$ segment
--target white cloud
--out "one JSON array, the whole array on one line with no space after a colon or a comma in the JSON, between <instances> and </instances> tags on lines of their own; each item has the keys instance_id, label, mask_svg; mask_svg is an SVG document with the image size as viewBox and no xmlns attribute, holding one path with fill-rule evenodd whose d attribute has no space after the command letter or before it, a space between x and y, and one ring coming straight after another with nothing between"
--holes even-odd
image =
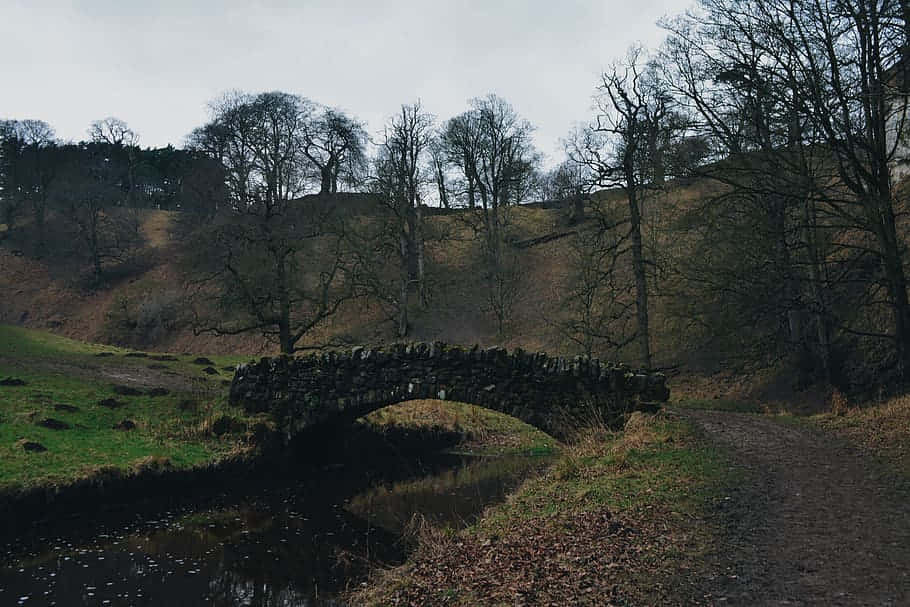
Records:
<instances>
[{"instance_id":1,"label":"white cloud","mask_svg":"<svg viewBox=\"0 0 910 607\"><path fill-rule=\"evenodd\" d=\"M506 98L537 127L536 137L540 150L554 158L558 141L576 121L586 119L598 72L636 40L655 47L663 36L654 23L660 16L682 12L690 3L685 0L639 0L632 9L627 2L586 0L422 1L292 1L80 0L73 2L29 0L0 0L0 54L4 81L0 91L0 117L39 118L49 121L65 139L81 139L90 121L112 114L125 120L142 135L142 145L181 144L184 136L206 119L206 103L225 89L284 90L344 108L367 122L374 133L399 105L421 98L426 108L443 120L465 109L467 99L494 91Z\"/></svg>"}]
</instances>

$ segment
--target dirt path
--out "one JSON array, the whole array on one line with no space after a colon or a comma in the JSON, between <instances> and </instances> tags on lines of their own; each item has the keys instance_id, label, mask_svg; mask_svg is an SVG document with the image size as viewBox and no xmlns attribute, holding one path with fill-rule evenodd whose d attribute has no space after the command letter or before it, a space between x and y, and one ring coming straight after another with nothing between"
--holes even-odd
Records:
<instances>
[{"instance_id":1,"label":"dirt path","mask_svg":"<svg viewBox=\"0 0 910 607\"><path fill-rule=\"evenodd\" d=\"M712 582L714 587L706 599L713 604L757 605L865 605L888 606L910 605L910 504L895 493L884 472L855 452L833 440L811 432L781 424L763 416L709 411L678 411L696 421L710 437L731 448L740 464L749 471L744 488L720 506L730 512L729 552L716 556L718 574Z\"/></svg>"},{"instance_id":2,"label":"dirt path","mask_svg":"<svg viewBox=\"0 0 910 607\"><path fill-rule=\"evenodd\" d=\"M124 362L118 357L100 357L94 360L87 359L75 361L54 359L31 358L24 360L0 355L0 364L13 368L26 367L32 370L80 378L105 384L117 384L144 389L162 387L172 390L191 391L211 391L216 389L203 377L189 377L173 370L148 368L148 364L154 364L153 359L141 359L141 362ZM230 378L229 374L223 377Z\"/></svg>"}]
</instances>

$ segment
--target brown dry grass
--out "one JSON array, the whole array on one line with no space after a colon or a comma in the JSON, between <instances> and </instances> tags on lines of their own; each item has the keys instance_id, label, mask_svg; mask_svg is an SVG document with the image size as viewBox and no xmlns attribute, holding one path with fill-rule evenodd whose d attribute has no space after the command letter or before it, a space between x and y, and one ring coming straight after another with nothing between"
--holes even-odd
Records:
<instances>
[{"instance_id":1,"label":"brown dry grass","mask_svg":"<svg viewBox=\"0 0 910 607\"><path fill-rule=\"evenodd\" d=\"M432 240L427 244L430 305L427 310L412 309L410 339L490 346L498 345L566 354L578 353L578 347L564 338L556 327L567 316L562 302L570 273L572 236L515 251L521 257L521 278L518 296L506 334L498 337L492 314L486 310L486 286L479 263L478 242L462 216L431 216L427 233L447 236L442 240ZM32 328L50 328L64 335L83 340L104 341L107 316L122 298L138 301L158 291L180 291L181 277L170 253L173 243L169 231L176 214L164 211L143 211L141 229L156 265L125 282L95 293L77 293L39 261L14 256L0 246L0 291L15 294L0 304L0 323L22 324ZM344 304L338 314L312 333L308 343L324 342L332 339L352 343L378 343L395 341L394 323L385 323L382 309L362 299ZM645 203L644 216L649 224L647 238L664 252L680 253L686 244L666 230L682 209L691 206L715 189L710 184L670 185L666 192ZM159 351L263 354L275 354L276 348L254 333L238 336L195 335L189 327L182 327L147 347ZM561 231L594 229L592 222L569 226L567 208L520 207L510 210L512 237L519 240ZM686 333L668 322L660 298L655 298L652 319L658 361L671 355L679 345L673 340ZM625 205L621 192L611 191L598 196L596 204ZM605 353L604 358L632 360L634 352Z\"/></svg>"},{"instance_id":2,"label":"brown dry grass","mask_svg":"<svg viewBox=\"0 0 910 607\"><path fill-rule=\"evenodd\" d=\"M832 413L811 418L818 425L870 453L884 460L903 475L910 477L910 395L902 395L875 406L862 408L849 406L845 399L832 408Z\"/></svg>"},{"instance_id":3,"label":"brown dry grass","mask_svg":"<svg viewBox=\"0 0 910 607\"><path fill-rule=\"evenodd\" d=\"M705 448L690 426L671 416L636 414L624 434L595 425L562 453L547 475L527 481L504 504L490 508L475 526L455 534L415 524L418 549L403 567L379 572L348 600L355 605L559 605L696 604L704 555L712 546L708 521L692 524L729 474L729 465L716 452Z\"/></svg>"},{"instance_id":4,"label":"brown dry grass","mask_svg":"<svg viewBox=\"0 0 910 607\"><path fill-rule=\"evenodd\" d=\"M146 241L147 245L154 248L163 249L171 245L170 231L176 215L178 215L174 212L168 211L148 211L144 217L139 230Z\"/></svg>"}]
</instances>

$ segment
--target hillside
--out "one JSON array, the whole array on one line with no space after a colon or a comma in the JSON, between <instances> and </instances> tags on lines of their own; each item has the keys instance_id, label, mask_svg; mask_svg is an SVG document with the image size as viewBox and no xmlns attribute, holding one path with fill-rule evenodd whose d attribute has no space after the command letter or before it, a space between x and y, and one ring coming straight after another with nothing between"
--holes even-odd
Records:
<instances>
[{"instance_id":1,"label":"hillside","mask_svg":"<svg viewBox=\"0 0 910 607\"><path fill-rule=\"evenodd\" d=\"M680 372L674 380L674 393L691 398L729 398L759 400L767 410L784 403L792 410L796 398L808 412L827 407L828 392L800 379L794 359L781 356L782 315L778 301L763 302L777 295L776 274L762 275L762 256L730 268L739 282L729 296L723 283L720 289L681 279L680 266L694 260L713 274L716 262L739 264L735 229L712 250L711 203L723 187L716 181L672 182L642 203L644 245L652 262L650 310L654 366ZM584 348L566 335L566 323L579 315L571 286L578 276L578 255L607 218L625 215L626 200L620 191L602 191L587 203L584 221L573 222L571 203L537 203L510 208L507 251L517 261L515 300L504 334L498 336L495 318L487 304L487 286L479 250L480 237L463 212L434 210L426 219L428 307L411 304L407 339L516 348L565 355L584 354ZM43 258L32 254L26 234L0 241L0 308L0 323L47 330L75 339L162 352L205 352L217 354L266 355L277 349L256 333L228 336L195 333L185 301L185 277L179 263L188 216L173 211L147 210L138 212L144 246L100 287L88 284L62 229L55 232L53 220L48 225L57 242ZM361 298L346 302L338 312L304 338L303 346L397 342L395 323L375 300ZM371 203L366 195L341 195L328 199L313 198L305 203L323 211L327 203L342 206L347 214L372 221ZM617 268L618 304L626 306L627 324L609 330L629 333L633 328L629 305L635 300L627 253ZM862 381L878 372L867 356L846 334L841 347L854 358L843 364ZM602 358L637 364L634 343L612 349L601 343L593 353ZM743 314L761 310L765 317L744 322Z\"/></svg>"},{"instance_id":2,"label":"hillside","mask_svg":"<svg viewBox=\"0 0 910 607\"><path fill-rule=\"evenodd\" d=\"M141 322L153 323L163 307L179 306L183 280L175 258L177 244L172 230L180 214L172 211L146 211L142 213L142 230L146 243L140 256L144 263L133 274L96 289L80 288L77 275L63 267L65 260L34 258L8 242L0 245L0 291L10 295L0 300L0 323L50 330L68 337L97 342L140 346L155 350L255 354L272 351L256 334L228 337L195 334L179 315L163 320L164 327L126 334L116 325L126 309ZM499 345L565 353L575 352L556 326L565 319L561 300L569 277L569 259L578 232L594 228L590 221L570 226L570 208L542 204L519 207L512 212L513 237L520 266L520 281L508 333L499 339L492 316L484 310L484 287L474 255L470 231L455 214L430 216L428 231L445 234L445 240L428 241L430 300L427 310L412 309L410 339L426 341L439 340L464 344ZM351 301L313 337L314 342L332 334L352 343L394 340L394 325L383 321L382 311L366 300ZM687 196L685 188L676 195Z\"/></svg>"}]
</instances>

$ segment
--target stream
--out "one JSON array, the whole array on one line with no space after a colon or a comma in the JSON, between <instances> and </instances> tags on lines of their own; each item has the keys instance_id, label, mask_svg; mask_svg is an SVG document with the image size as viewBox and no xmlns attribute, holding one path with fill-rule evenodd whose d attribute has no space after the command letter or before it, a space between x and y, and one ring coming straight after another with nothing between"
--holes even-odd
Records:
<instances>
[{"instance_id":1,"label":"stream","mask_svg":"<svg viewBox=\"0 0 910 607\"><path fill-rule=\"evenodd\" d=\"M362 460L356 465L335 465L300 473L299 478L281 479L242 497L226 493L197 504L165 511L125 513L105 522L72 521L61 530L46 528L3 548L0 564L0 605L49 606L143 605L173 607L205 605L272 607L338 607L337 594L364 581L372 567L402 564L413 546L414 530L424 521L459 529L473 522L486 506L496 503L548 463L549 458L525 456L481 457L435 454L389 460Z\"/></svg>"}]
</instances>

